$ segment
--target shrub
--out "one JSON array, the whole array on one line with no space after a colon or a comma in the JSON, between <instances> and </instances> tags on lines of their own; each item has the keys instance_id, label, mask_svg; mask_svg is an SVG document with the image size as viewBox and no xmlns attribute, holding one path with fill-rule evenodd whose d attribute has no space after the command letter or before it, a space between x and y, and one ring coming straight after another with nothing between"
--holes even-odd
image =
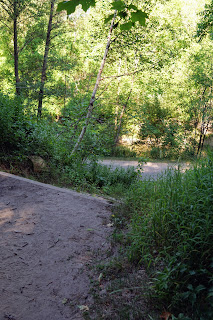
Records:
<instances>
[{"instance_id":1,"label":"shrub","mask_svg":"<svg viewBox=\"0 0 213 320\"><path fill-rule=\"evenodd\" d=\"M77 187L79 186L82 189L88 189L93 192L97 192L98 190L102 193L115 196L119 196L123 195L131 184L136 181L137 177L137 172L135 172L134 168L130 168L126 170L122 168L113 169L109 167L100 164L93 160L94 161L89 160L85 162L82 161L82 159L73 157L67 165L59 167L60 175L62 184L68 184Z\"/></svg>"},{"instance_id":2,"label":"shrub","mask_svg":"<svg viewBox=\"0 0 213 320\"><path fill-rule=\"evenodd\" d=\"M23 140L25 135L24 124L23 117L24 119L24 113L22 107L21 101L17 98L13 99L7 96L0 93L0 120L1 118L0 125L0 153L4 154L9 152L13 152L15 150L20 150L22 146Z\"/></svg>"},{"instance_id":3,"label":"shrub","mask_svg":"<svg viewBox=\"0 0 213 320\"><path fill-rule=\"evenodd\" d=\"M160 148L158 147L153 147L150 151L150 157L154 159L159 159L160 157Z\"/></svg>"},{"instance_id":4,"label":"shrub","mask_svg":"<svg viewBox=\"0 0 213 320\"><path fill-rule=\"evenodd\" d=\"M136 157L136 153L135 151L130 149L130 147L126 146L119 145L119 146L114 147L111 152L111 156L118 157Z\"/></svg>"},{"instance_id":5,"label":"shrub","mask_svg":"<svg viewBox=\"0 0 213 320\"><path fill-rule=\"evenodd\" d=\"M44 119L38 120L32 116L26 115L21 98L18 97L12 98L6 95L0 94L0 145L0 157L15 156L26 156L34 154L35 155L39 155L45 158L54 158L63 157L66 152L67 143L67 139L60 134L60 128L56 123L52 123Z\"/></svg>"}]
</instances>

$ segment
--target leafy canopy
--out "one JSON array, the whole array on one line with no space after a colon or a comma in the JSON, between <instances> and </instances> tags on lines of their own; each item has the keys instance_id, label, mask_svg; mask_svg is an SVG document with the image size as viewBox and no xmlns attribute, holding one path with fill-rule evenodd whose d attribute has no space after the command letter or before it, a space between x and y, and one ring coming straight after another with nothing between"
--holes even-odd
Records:
<instances>
[{"instance_id":1,"label":"leafy canopy","mask_svg":"<svg viewBox=\"0 0 213 320\"><path fill-rule=\"evenodd\" d=\"M115 25L117 26L120 22L120 26L121 30L130 30L135 24L138 21L141 26L145 26L146 18L148 18L148 14L138 9L137 6L130 4L132 5L127 5L124 1L120 0L116 0L112 2L111 7L112 10L116 10L118 16L121 20L125 19L124 23L121 24L121 21ZM77 6L81 4L84 11L87 11L90 7L94 7L96 3L96 0L72 0L68 1L63 1L58 4L57 12L58 11L66 10L68 15L69 14L73 14ZM105 23L109 22L113 17L115 15L111 14L105 19Z\"/></svg>"},{"instance_id":2,"label":"leafy canopy","mask_svg":"<svg viewBox=\"0 0 213 320\"><path fill-rule=\"evenodd\" d=\"M212 0L210 4L209 5L205 5L205 9L201 14L202 17L200 22L198 23L197 34L197 35L201 41L209 32L211 38L213 38L213 0Z\"/></svg>"}]
</instances>

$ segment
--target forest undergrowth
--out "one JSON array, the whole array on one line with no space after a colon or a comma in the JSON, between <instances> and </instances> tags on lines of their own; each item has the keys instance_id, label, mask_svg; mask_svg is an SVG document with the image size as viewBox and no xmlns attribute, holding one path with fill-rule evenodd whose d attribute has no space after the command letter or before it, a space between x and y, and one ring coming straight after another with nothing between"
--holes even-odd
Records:
<instances>
[{"instance_id":1,"label":"forest undergrowth","mask_svg":"<svg viewBox=\"0 0 213 320\"><path fill-rule=\"evenodd\" d=\"M25 114L20 103L5 96L1 96L1 115L0 130L2 134L0 138L0 157L1 169L13 173L44 182L105 196L122 199L122 203L115 208L111 218L114 228L112 243L119 248L119 254L111 259L96 267L105 283L104 289L100 293L100 286L93 286L93 293L99 306L108 306L110 310L114 312L114 319L158 319L151 312L154 300L159 314L166 319L211 320L213 316L213 253L212 249L213 231L213 153L209 154L184 173L179 170L169 170L156 180L144 180L138 179L138 173L132 168L125 170L121 168L113 170L98 163L96 154L92 154L87 139L77 155L70 156L68 151L70 142L69 137L60 133L65 129L54 123L50 124L47 120L36 121ZM39 172L34 172L31 156L38 156L45 160L45 167ZM100 314L100 319L111 319L110 313ZM88 314L84 316L89 318Z\"/></svg>"}]
</instances>

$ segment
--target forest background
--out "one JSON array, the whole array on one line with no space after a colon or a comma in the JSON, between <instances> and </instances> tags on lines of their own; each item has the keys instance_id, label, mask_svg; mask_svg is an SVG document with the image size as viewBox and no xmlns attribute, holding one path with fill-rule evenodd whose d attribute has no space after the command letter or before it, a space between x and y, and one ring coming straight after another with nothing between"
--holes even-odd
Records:
<instances>
[{"instance_id":1,"label":"forest background","mask_svg":"<svg viewBox=\"0 0 213 320\"><path fill-rule=\"evenodd\" d=\"M148 15L145 26L136 20L133 27L123 27L117 24L126 18L119 15L116 19L108 54L98 90L94 102L92 114L83 140L77 151L83 157L87 157L87 152L105 156L111 155L126 156L147 156L153 158L186 158L197 154L202 145L204 134L211 132L212 42L208 36L200 42L197 33L197 24L202 17L198 15L204 8L206 1L136 1L137 8ZM0 84L1 96L1 130L2 134L1 152L7 153L21 145L21 139L28 139L26 154L37 154L46 158L58 144L59 149L53 151L58 154L65 153L70 155L84 124L97 75L106 45L111 16L113 12L111 1L97 1L96 5L85 12L79 7L74 13L68 16L66 11L56 12L57 1L2 1L0 2L1 18ZM14 124L8 122L14 112L23 112L19 116L19 121L14 123L18 128L13 135L11 131ZM13 104L15 96L19 98L14 108L3 108L7 102Z\"/></svg>"},{"instance_id":2,"label":"forest background","mask_svg":"<svg viewBox=\"0 0 213 320\"><path fill-rule=\"evenodd\" d=\"M0 161L2 169L43 181L115 197L122 197L122 204L112 218L115 229L114 238L125 247L122 259L102 268L105 279L118 270L116 277L125 267L126 259L137 265L145 264L149 270L152 287L152 295L157 299L159 308L166 310L161 319L212 319L213 275L212 247L213 233L212 204L213 184L213 158L211 153L183 175L179 170L167 173L156 181L141 181L133 169L113 171L98 164L97 159L108 156L138 157L142 163L147 157L154 159L193 159L200 154L206 140L211 144L212 122L212 93L213 67L212 63L213 45L212 38L213 2L205 0L172 0L116 1L92 0L82 1L62 2L55 0L0 0ZM141 306L142 292L137 292L124 311L120 305L112 307L114 319L153 319L151 313L144 315ZM110 303L121 303L123 289L119 288ZM35 170L35 161L38 161L39 172ZM101 314L100 319L108 319Z\"/></svg>"}]
</instances>

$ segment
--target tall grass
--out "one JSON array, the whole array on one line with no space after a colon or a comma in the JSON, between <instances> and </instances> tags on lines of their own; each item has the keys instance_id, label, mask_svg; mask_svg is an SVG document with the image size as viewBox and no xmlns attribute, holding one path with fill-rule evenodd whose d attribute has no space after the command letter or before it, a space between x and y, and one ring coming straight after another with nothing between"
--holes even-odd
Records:
<instances>
[{"instance_id":1,"label":"tall grass","mask_svg":"<svg viewBox=\"0 0 213 320\"><path fill-rule=\"evenodd\" d=\"M178 170L169 170L156 181L144 181L138 182L131 188L126 201L126 209L132 214L131 229L129 236L130 241L129 256L134 261L144 261L155 270L153 281L157 296L163 300L166 309L170 308L179 319L213 319L213 156L209 155L206 159L200 162L192 169L183 174Z\"/></svg>"},{"instance_id":2,"label":"tall grass","mask_svg":"<svg viewBox=\"0 0 213 320\"><path fill-rule=\"evenodd\" d=\"M54 165L52 168L52 175L57 177L56 179L58 184L60 185L77 188L79 190L85 190L91 193L97 193L101 195L106 195L111 196L117 198L121 198L127 191L129 186L137 180L138 176L133 167L128 168L127 170L123 168L119 168L113 169L110 167L99 164L94 158L93 161L87 161L85 162L80 159L71 160L70 163L60 165L56 168Z\"/></svg>"}]
</instances>

